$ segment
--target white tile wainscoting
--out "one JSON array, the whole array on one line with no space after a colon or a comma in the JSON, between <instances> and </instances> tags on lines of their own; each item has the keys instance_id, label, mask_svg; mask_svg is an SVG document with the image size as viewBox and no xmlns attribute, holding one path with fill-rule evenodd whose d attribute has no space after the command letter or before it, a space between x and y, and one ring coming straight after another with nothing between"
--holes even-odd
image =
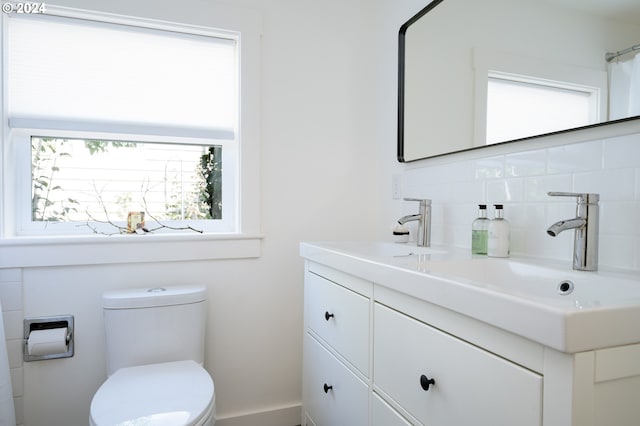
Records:
<instances>
[{"instance_id":1,"label":"white tile wainscoting","mask_svg":"<svg viewBox=\"0 0 640 426\"><path fill-rule=\"evenodd\" d=\"M23 425L23 358L22 354L23 316L23 302L22 273L21 269L14 268L12 269L0 269L0 300L2 307L3 322L5 329L5 335L7 347L14 399L14 403L17 425Z\"/></svg>"}]
</instances>

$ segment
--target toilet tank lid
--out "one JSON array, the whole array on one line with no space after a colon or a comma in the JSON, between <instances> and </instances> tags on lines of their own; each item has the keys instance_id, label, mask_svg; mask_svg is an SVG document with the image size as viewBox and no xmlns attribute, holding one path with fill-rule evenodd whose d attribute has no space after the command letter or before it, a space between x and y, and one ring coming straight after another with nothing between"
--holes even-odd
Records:
<instances>
[{"instance_id":1,"label":"toilet tank lid","mask_svg":"<svg viewBox=\"0 0 640 426\"><path fill-rule=\"evenodd\" d=\"M180 305L199 302L206 300L206 290L204 286L162 286L162 287L127 289L108 291L103 294L103 308L108 309L122 309L145 308L164 306Z\"/></svg>"}]
</instances>

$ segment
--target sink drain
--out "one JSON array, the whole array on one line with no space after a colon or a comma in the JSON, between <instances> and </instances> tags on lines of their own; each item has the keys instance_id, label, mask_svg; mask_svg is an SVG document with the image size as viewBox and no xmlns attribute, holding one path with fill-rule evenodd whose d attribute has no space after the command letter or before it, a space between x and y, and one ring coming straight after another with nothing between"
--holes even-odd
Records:
<instances>
[{"instance_id":1,"label":"sink drain","mask_svg":"<svg viewBox=\"0 0 640 426\"><path fill-rule=\"evenodd\" d=\"M558 284L557 289L558 293L561 295L568 295L572 293L574 289L574 284L572 281L568 280L563 280Z\"/></svg>"}]
</instances>

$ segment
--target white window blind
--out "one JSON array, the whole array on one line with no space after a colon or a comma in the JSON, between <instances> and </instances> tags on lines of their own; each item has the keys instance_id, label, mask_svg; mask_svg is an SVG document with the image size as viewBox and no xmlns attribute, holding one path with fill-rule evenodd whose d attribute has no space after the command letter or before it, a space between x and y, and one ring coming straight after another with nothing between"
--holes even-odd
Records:
<instances>
[{"instance_id":1,"label":"white window blind","mask_svg":"<svg viewBox=\"0 0 640 426\"><path fill-rule=\"evenodd\" d=\"M236 49L237 40L232 37L207 36L61 17L12 15L8 22L8 72L9 122L11 127L21 127L168 135L233 140L236 136L238 109L238 65Z\"/></svg>"},{"instance_id":2,"label":"white window blind","mask_svg":"<svg viewBox=\"0 0 640 426\"><path fill-rule=\"evenodd\" d=\"M598 100L597 93L588 87L563 87L551 82L545 82L532 77L528 78L522 77L511 79L505 76L494 77L490 75L488 79L487 104L487 126L486 143L490 144L505 141L577 127L589 125L597 122L597 114Z\"/></svg>"}]
</instances>

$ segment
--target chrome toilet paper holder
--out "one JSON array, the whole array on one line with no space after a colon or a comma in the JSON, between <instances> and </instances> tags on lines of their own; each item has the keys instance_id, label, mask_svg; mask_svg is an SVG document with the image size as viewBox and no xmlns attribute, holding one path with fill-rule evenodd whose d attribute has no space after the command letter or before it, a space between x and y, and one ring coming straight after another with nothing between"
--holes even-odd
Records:
<instances>
[{"instance_id":1,"label":"chrome toilet paper holder","mask_svg":"<svg viewBox=\"0 0 640 426\"><path fill-rule=\"evenodd\" d=\"M23 324L24 324L23 347L23 358L25 362L71 357L74 355L74 317L71 315L62 315L60 316L53 316L30 318L25 318ZM56 353L40 355L31 355L28 350L29 338L30 334L34 331L57 329L60 328L66 328L66 351Z\"/></svg>"}]
</instances>

